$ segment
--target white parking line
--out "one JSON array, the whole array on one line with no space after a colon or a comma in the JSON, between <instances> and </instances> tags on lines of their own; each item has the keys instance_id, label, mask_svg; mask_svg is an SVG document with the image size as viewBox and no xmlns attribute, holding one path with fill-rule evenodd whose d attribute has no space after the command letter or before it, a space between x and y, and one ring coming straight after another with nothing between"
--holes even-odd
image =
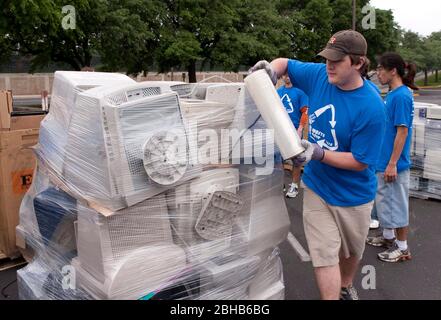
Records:
<instances>
[{"instance_id":1,"label":"white parking line","mask_svg":"<svg viewBox=\"0 0 441 320\"><path fill-rule=\"evenodd\" d=\"M311 259L308 253L302 246L294 236L291 232L289 232L287 238L288 241L298 256L302 262L307 262L311 261Z\"/></svg>"}]
</instances>

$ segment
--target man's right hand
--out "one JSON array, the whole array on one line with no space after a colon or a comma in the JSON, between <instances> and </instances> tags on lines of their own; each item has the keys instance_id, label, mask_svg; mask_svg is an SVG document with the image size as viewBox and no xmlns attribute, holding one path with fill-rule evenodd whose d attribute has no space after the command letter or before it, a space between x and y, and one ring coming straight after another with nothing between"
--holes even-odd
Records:
<instances>
[{"instance_id":1,"label":"man's right hand","mask_svg":"<svg viewBox=\"0 0 441 320\"><path fill-rule=\"evenodd\" d=\"M252 67L248 70L248 73L251 74L251 73L261 69L265 70L269 76L274 85L276 85L277 84L278 76L276 72L274 70L269 62L265 60L260 60Z\"/></svg>"}]
</instances>

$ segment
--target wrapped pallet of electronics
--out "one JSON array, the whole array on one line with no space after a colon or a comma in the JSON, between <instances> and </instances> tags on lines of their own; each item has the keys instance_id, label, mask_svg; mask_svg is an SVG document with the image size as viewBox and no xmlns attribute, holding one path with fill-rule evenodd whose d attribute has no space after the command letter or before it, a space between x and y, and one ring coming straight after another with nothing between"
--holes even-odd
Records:
<instances>
[{"instance_id":1,"label":"wrapped pallet of electronics","mask_svg":"<svg viewBox=\"0 0 441 320\"><path fill-rule=\"evenodd\" d=\"M284 299L283 271L277 246L286 238L290 223L282 192L283 171L273 140L244 84L238 83L185 84L166 82L135 82L120 74L57 72L55 76L52 103L49 114L42 125L43 133L35 150L38 161L33 184L23 200L20 210L20 224L16 229L26 248L31 248L34 254L29 264L18 272L19 297L23 299Z\"/></svg>"},{"instance_id":2,"label":"wrapped pallet of electronics","mask_svg":"<svg viewBox=\"0 0 441 320\"><path fill-rule=\"evenodd\" d=\"M412 196L423 198L441 199L441 109L440 105L425 103L415 103L415 108L412 137L411 150L411 155L412 165L409 190Z\"/></svg>"}]
</instances>

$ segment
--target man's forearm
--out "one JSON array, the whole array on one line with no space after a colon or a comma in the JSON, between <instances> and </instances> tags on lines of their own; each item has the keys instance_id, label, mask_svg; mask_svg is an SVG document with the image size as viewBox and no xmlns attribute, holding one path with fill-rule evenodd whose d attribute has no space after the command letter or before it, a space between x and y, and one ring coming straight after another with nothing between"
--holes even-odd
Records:
<instances>
[{"instance_id":1,"label":"man's forearm","mask_svg":"<svg viewBox=\"0 0 441 320\"><path fill-rule=\"evenodd\" d=\"M367 168L368 166L356 160L353 156L351 152L337 152L333 151L325 150L325 154L322 162L326 164L337 168L356 171L361 171Z\"/></svg>"},{"instance_id":2,"label":"man's forearm","mask_svg":"<svg viewBox=\"0 0 441 320\"><path fill-rule=\"evenodd\" d=\"M279 78L287 72L288 64L288 59L286 58L278 58L270 62L273 69L276 73L278 77Z\"/></svg>"},{"instance_id":3,"label":"man's forearm","mask_svg":"<svg viewBox=\"0 0 441 320\"><path fill-rule=\"evenodd\" d=\"M389 163L393 165L396 165L400 157L404 147L407 138L408 132L408 128L406 127L398 127L396 136L394 140L394 144L393 151L390 158Z\"/></svg>"}]
</instances>

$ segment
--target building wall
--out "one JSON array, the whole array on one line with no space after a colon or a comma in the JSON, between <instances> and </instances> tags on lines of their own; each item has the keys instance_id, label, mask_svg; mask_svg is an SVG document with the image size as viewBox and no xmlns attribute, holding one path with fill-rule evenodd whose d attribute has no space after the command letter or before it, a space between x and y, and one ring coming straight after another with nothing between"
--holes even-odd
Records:
<instances>
[{"instance_id":1,"label":"building wall","mask_svg":"<svg viewBox=\"0 0 441 320\"><path fill-rule=\"evenodd\" d=\"M0 90L12 90L13 95L40 95L42 91L46 90L50 93L52 88L53 78L53 73L37 73L33 74L17 73L0 73ZM213 72L197 72L197 81L212 82L242 82L245 74L244 72L239 73ZM168 81L172 80L177 81L184 81L188 82L188 74L185 72L176 72L172 73L162 74L150 73L145 77L140 75L134 78L137 81Z\"/></svg>"}]
</instances>

